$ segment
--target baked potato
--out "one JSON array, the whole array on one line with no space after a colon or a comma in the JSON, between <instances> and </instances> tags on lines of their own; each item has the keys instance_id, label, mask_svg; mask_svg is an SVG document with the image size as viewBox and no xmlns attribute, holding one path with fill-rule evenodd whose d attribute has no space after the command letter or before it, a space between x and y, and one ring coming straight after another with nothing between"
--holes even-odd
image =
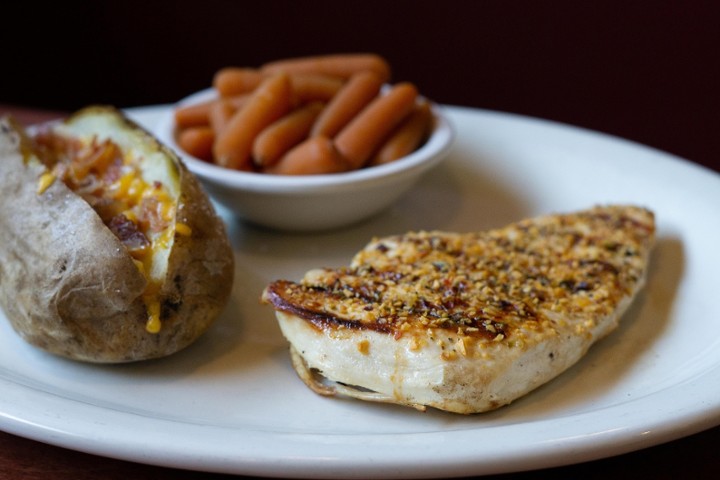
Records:
<instances>
[{"instance_id":1,"label":"baked potato","mask_svg":"<svg viewBox=\"0 0 720 480\"><path fill-rule=\"evenodd\" d=\"M25 130L10 117L0 120L0 304L15 331L29 343L54 354L76 360L100 363L120 363L163 357L183 349L197 339L226 307L233 283L234 257L225 227L196 178L189 172L176 154L114 107L98 105L85 108L60 121Z\"/></svg>"}]
</instances>

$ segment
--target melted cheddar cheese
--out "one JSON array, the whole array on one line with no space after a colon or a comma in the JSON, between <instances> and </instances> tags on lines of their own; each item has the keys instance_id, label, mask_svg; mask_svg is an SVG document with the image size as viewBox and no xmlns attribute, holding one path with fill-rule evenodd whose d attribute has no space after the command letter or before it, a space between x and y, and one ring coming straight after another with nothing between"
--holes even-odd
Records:
<instances>
[{"instance_id":1,"label":"melted cheddar cheese","mask_svg":"<svg viewBox=\"0 0 720 480\"><path fill-rule=\"evenodd\" d=\"M192 232L188 225L176 222L176 202L167 187L158 181L146 181L140 166L142 159L141 155L132 150L124 151L109 139L99 140L94 137L88 140L57 135L50 131L38 133L35 139L36 152L48 169L38 180L38 193L42 194L58 179L88 202L128 250L138 269L147 278L147 286L143 295L148 315L146 330L151 333L158 333L161 329L161 303L158 296L164 280L164 268L154 266L162 251L168 251L172 246L175 234L189 236Z\"/></svg>"}]
</instances>

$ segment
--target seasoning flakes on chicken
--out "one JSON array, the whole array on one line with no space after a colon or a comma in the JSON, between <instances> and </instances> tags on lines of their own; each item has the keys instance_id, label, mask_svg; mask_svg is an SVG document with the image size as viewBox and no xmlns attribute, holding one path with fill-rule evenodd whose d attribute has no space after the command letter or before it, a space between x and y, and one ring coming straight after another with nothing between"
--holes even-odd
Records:
<instances>
[{"instance_id":1,"label":"seasoning flakes on chicken","mask_svg":"<svg viewBox=\"0 0 720 480\"><path fill-rule=\"evenodd\" d=\"M556 214L527 219L499 229L477 233L424 231L373 239L345 268L310 270L300 282L277 280L263 291L262 301L272 307L289 346L294 367L306 385L322 395L342 395L368 401L396 403L423 410L429 407L462 414L490 411L511 403L559 375L582 358L592 345L617 327L620 318L644 284L655 233L654 213L646 208L630 205L609 205L566 214Z\"/></svg>"}]
</instances>

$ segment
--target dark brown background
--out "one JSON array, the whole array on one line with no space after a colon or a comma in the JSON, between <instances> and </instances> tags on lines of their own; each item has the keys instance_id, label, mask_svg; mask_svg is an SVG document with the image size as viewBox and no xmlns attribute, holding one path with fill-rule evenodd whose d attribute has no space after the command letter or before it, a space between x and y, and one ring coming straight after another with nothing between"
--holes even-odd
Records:
<instances>
[{"instance_id":1,"label":"dark brown background","mask_svg":"<svg viewBox=\"0 0 720 480\"><path fill-rule=\"evenodd\" d=\"M81 2L71 1L56 2L63 7L39 7L35 2L16 2L3 6L0 103L70 110L92 103L109 103L122 107L171 102L209 85L216 69L227 65L256 66L270 59L323 53L369 51L383 54L394 66L394 81L413 80L425 95L438 102L512 112L565 122L631 139L704 164L720 157L720 96L719 92L720 8L717 1L459 1L356 0L336 1L151 1Z\"/></svg>"},{"instance_id":2,"label":"dark brown background","mask_svg":"<svg viewBox=\"0 0 720 480\"><path fill-rule=\"evenodd\" d=\"M253 66L278 58L327 53L368 51L383 54L394 67L394 81L409 80L416 83L424 95L440 103L504 111L559 121L616 135L664 150L720 171L720 68L720 1L449 1L239 1L153 2L149 1L81 2L70 0L46 7L34 2L11 2L0 10L0 105L70 111L92 103L107 103L122 107L167 103L209 86L215 70L228 65ZM498 479L562 478L613 479L720 478L720 464L716 453L720 438L720 426L686 438L613 458L537 472L502 475ZM177 479L226 478L112 460L54 447L0 432L0 478L18 480L65 479Z\"/></svg>"}]
</instances>

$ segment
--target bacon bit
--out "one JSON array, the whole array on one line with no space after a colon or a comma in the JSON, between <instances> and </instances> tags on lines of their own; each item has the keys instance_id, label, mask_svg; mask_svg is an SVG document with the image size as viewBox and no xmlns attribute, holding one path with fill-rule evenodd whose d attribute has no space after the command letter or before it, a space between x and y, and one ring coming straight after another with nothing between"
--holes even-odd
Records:
<instances>
[{"instance_id":1,"label":"bacon bit","mask_svg":"<svg viewBox=\"0 0 720 480\"><path fill-rule=\"evenodd\" d=\"M121 214L112 218L109 223L108 227L128 249L134 256L144 254L150 245L150 243L146 236L141 232L136 224L128 219L125 215Z\"/></svg>"},{"instance_id":2,"label":"bacon bit","mask_svg":"<svg viewBox=\"0 0 720 480\"><path fill-rule=\"evenodd\" d=\"M72 158L71 172L75 181L80 181L87 177L91 172L96 175L106 171L109 166L119 160L122 162L122 154L118 146L108 140L99 143L95 138L90 145Z\"/></svg>"}]
</instances>

